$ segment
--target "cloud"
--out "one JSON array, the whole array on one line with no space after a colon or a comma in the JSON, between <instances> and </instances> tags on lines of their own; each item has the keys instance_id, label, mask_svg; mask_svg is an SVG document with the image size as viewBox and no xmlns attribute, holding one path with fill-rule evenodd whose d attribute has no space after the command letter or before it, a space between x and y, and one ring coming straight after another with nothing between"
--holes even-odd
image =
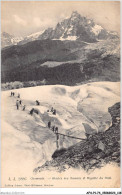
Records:
<instances>
[{"instance_id":1,"label":"cloud","mask_svg":"<svg viewBox=\"0 0 122 195\"><path fill-rule=\"evenodd\" d=\"M57 23L68 17L70 17L71 13L75 10L79 12L82 16L86 16L92 19L96 22L94 23L100 24L104 28L108 30L116 31L120 32L120 2L116 2L102 1L99 2L95 1L91 2L87 1L70 1L72 2L66 1L47 1L49 2L43 1L4 1L1 5L1 19L2 28L9 33L12 34L23 36L42 30L43 30L49 27L55 27Z\"/></svg>"},{"instance_id":2,"label":"cloud","mask_svg":"<svg viewBox=\"0 0 122 195\"><path fill-rule=\"evenodd\" d=\"M66 19L70 17L72 15L64 12L60 14L60 19Z\"/></svg>"},{"instance_id":3,"label":"cloud","mask_svg":"<svg viewBox=\"0 0 122 195\"><path fill-rule=\"evenodd\" d=\"M34 23L38 28L42 23L39 17L35 17L33 20Z\"/></svg>"},{"instance_id":4,"label":"cloud","mask_svg":"<svg viewBox=\"0 0 122 195\"><path fill-rule=\"evenodd\" d=\"M33 22L33 24L37 27L42 27L43 28L48 26L52 26L54 22L54 21L48 18L46 18L42 20L38 17L34 17Z\"/></svg>"},{"instance_id":5,"label":"cloud","mask_svg":"<svg viewBox=\"0 0 122 195\"><path fill-rule=\"evenodd\" d=\"M17 15L13 15L15 22L23 26L26 26L27 22L21 18Z\"/></svg>"}]
</instances>

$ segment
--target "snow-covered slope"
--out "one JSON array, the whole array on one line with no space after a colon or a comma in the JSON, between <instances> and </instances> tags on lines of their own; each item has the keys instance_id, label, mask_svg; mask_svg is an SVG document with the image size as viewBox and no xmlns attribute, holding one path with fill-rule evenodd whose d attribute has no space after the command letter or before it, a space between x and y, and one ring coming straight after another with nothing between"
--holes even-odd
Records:
<instances>
[{"instance_id":1,"label":"snow-covered slope","mask_svg":"<svg viewBox=\"0 0 122 195\"><path fill-rule=\"evenodd\" d=\"M109 107L120 101L120 83L106 82L99 82L95 83L89 83L84 85L72 87L60 85L44 86L32 87L28 88L24 88L13 90L15 93L15 97L11 97L10 94L11 91L4 91L1 98L2 102L2 116L1 114L2 128L1 132L2 140L1 146L2 172L2 186L6 185L6 181L11 184L8 180L8 174L10 178L14 172L14 177L32 177L34 169L43 165L46 161L50 161L53 153L57 149L56 140L56 136L47 126L48 121L50 120L52 125L59 126L59 133L63 133L63 134L81 138L85 138L85 132L90 133L100 131L104 131L110 126L112 121L111 116L108 111L108 107ZM67 148L81 141L81 140L74 139L64 136L59 136L59 148ZM26 105L25 111L22 110L22 106L21 105L18 111L16 108L16 102L18 93L20 93L20 97L22 101L22 105ZM56 109L57 113L58 114L54 115L46 110L50 110L52 106ZM30 115L29 112L33 108L38 109L38 115L36 114ZM40 100L40 106L35 106L35 100Z\"/></svg>"},{"instance_id":2,"label":"snow-covered slope","mask_svg":"<svg viewBox=\"0 0 122 195\"><path fill-rule=\"evenodd\" d=\"M10 97L10 91L2 92L2 154L3 162L5 162L3 166L5 170L9 166L9 162L13 163L13 167L17 162L16 169L20 167L21 172L21 161L25 166L29 163L32 169L35 165L39 165L43 164L46 160L50 160L53 153L56 149L56 138L54 133L47 127L47 123L51 120L51 125L58 126L59 132L64 134L73 136L81 138L85 138L85 132L90 133L94 130L95 132L100 131L105 131L111 124L111 117L108 111L108 107L109 107L120 101L119 83L105 82L100 82L96 83L91 83L79 86L72 87L59 85L51 86L42 86L18 89L14 90L15 94L15 97ZM79 140L74 139L66 137L60 137L59 147L68 147L78 142ZM26 110L22 112L22 106L18 111L16 108L17 93L20 93L21 100L23 105L26 104ZM39 114L34 114L31 116L28 112L33 108L38 110ZM50 110L52 106L56 109L57 113L58 114L54 115L46 110ZM35 100L40 100L40 106L35 106ZM17 157L16 153L20 153L21 154ZM7 161L5 154L8 154ZM87 128L84 127L91 127Z\"/></svg>"},{"instance_id":3,"label":"snow-covered slope","mask_svg":"<svg viewBox=\"0 0 122 195\"><path fill-rule=\"evenodd\" d=\"M38 37L45 31L40 31L35 33L34 33L27 36L23 38L24 37L17 37L9 34L5 32L2 32L1 35L1 42L2 48L9 46L16 45L19 43L20 44L24 44L28 42L35 41L33 40L38 40Z\"/></svg>"},{"instance_id":4,"label":"snow-covered slope","mask_svg":"<svg viewBox=\"0 0 122 195\"><path fill-rule=\"evenodd\" d=\"M19 42L19 44L23 44L33 41L38 40L40 35L45 31L40 31L29 35L25 37L24 38L23 40Z\"/></svg>"},{"instance_id":5,"label":"snow-covered slope","mask_svg":"<svg viewBox=\"0 0 122 195\"><path fill-rule=\"evenodd\" d=\"M40 31L29 35L25 37L27 39L34 40L38 38L40 34L41 35L44 31Z\"/></svg>"}]
</instances>

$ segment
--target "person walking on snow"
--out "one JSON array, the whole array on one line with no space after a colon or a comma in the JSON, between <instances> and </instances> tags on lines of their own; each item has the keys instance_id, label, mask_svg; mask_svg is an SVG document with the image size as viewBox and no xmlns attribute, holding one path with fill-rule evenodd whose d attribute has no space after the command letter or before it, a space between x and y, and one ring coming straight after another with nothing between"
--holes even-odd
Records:
<instances>
[{"instance_id":1,"label":"person walking on snow","mask_svg":"<svg viewBox=\"0 0 122 195\"><path fill-rule=\"evenodd\" d=\"M58 134L58 127L55 128L55 133Z\"/></svg>"},{"instance_id":2,"label":"person walking on snow","mask_svg":"<svg viewBox=\"0 0 122 195\"><path fill-rule=\"evenodd\" d=\"M53 110L53 115L56 115L56 109Z\"/></svg>"},{"instance_id":3,"label":"person walking on snow","mask_svg":"<svg viewBox=\"0 0 122 195\"><path fill-rule=\"evenodd\" d=\"M55 132L55 124L52 128L52 131Z\"/></svg>"},{"instance_id":4,"label":"person walking on snow","mask_svg":"<svg viewBox=\"0 0 122 195\"><path fill-rule=\"evenodd\" d=\"M17 99L16 104L17 110L19 110L19 101Z\"/></svg>"},{"instance_id":5,"label":"person walking on snow","mask_svg":"<svg viewBox=\"0 0 122 195\"><path fill-rule=\"evenodd\" d=\"M48 125L49 130L51 127L51 122L49 120Z\"/></svg>"},{"instance_id":6,"label":"person walking on snow","mask_svg":"<svg viewBox=\"0 0 122 195\"><path fill-rule=\"evenodd\" d=\"M51 110L52 114L54 110L52 106Z\"/></svg>"},{"instance_id":7,"label":"person walking on snow","mask_svg":"<svg viewBox=\"0 0 122 195\"><path fill-rule=\"evenodd\" d=\"M33 115L34 109L33 107L30 112L30 115Z\"/></svg>"},{"instance_id":8,"label":"person walking on snow","mask_svg":"<svg viewBox=\"0 0 122 195\"><path fill-rule=\"evenodd\" d=\"M40 105L40 103L37 99L36 101L36 105Z\"/></svg>"},{"instance_id":9,"label":"person walking on snow","mask_svg":"<svg viewBox=\"0 0 122 195\"><path fill-rule=\"evenodd\" d=\"M25 104L23 107L23 111L25 111L25 106L26 108Z\"/></svg>"}]
</instances>

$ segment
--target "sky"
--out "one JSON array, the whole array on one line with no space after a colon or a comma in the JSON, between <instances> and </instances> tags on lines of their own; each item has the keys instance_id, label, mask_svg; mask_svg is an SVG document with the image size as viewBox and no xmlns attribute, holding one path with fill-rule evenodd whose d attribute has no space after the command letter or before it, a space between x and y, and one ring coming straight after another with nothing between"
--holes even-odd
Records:
<instances>
[{"instance_id":1,"label":"sky","mask_svg":"<svg viewBox=\"0 0 122 195\"><path fill-rule=\"evenodd\" d=\"M5 2L1 2L1 26L2 32L6 32L12 35L18 36L22 36L23 37L36 32L45 30L49 27L55 27L57 23L70 16L73 11L76 11L83 16L85 16L92 19L98 24L99 24L104 28L111 31L116 31L120 34L120 2L114 1L89 1L91 2L85 1L32 1L3 1Z\"/></svg>"}]
</instances>

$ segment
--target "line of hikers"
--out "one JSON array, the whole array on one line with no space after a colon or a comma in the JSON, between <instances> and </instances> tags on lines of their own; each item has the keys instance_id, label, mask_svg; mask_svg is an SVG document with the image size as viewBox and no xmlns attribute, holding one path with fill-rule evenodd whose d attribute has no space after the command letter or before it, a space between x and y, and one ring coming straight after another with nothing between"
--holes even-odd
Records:
<instances>
[{"instance_id":1,"label":"line of hikers","mask_svg":"<svg viewBox=\"0 0 122 195\"><path fill-rule=\"evenodd\" d=\"M22 100L17 100L16 103L17 110L19 110L19 107L22 106L22 110L24 111L26 107L26 105L22 105Z\"/></svg>"},{"instance_id":2,"label":"line of hikers","mask_svg":"<svg viewBox=\"0 0 122 195\"><path fill-rule=\"evenodd\" d=\"M22 100L17 100L16 103L16 107L18 111L19 109L19 107L22 106ZM40 105L40 103L37 99L36 101L36 105ZM11 92L11 97L16 95L15 94L14 92ZM24 111L26 107L26 105L23 105L22 111L23 110ZM31 116L32 115L34 110L33 108L30 112ZM20 93L18 93L17 98L20 98Z\"/></svg>"},{"instance_id":3,"label":"line of hikers","mask_svg":"<svg viewBox=\"0 0 122 195\"><path fill-rule=\"evenodd\" d=\"M18 111L21 105L23 112L25 110L26 106L27 105L22 105L22 100L20 99L19 100L17 99L16 102L16 107ZM48 124L48 128L52 130L54 133L58 134L58 127L55 127L55 125L51 127L51 123L49 120ZM32 108L29 113L29 114L33 115L33 113L34 113L38 114L38 110L37 110L33 108ZM50 111L51 113L52 111L52 114L56 115L56 109L55 109L52 107ZM36 102L36 105L40 105L40 103L37 99L35 102ZM13 92L11 92L11 96L14 96L16 94ZM20 92L19 94L18 92L17 98L19 98L20 98ZM49 112L49 110L46 111Z\"/></svg>"},{"instance_id":4,"label":"line of hikers","mask_svg":"<svg viewBox=\"0 0 122 195\"><path fill-rule=\"evenodd\" d=\"M14 96L16 94L13 92L11 92L11 96Z\"/></svg>"},{"instance_id":5,"label":"line of hikers","mask_svg":"<svg viewBox=\"0 0 122 195\"><path fill-rule=\"evenodd\" d=\"M58 127L55 127L55 125L53 126L51 126L51 121L49 121L48 124L48 128L52 130L54 133L58 134Z\"/></svg>"},{"instance_id":6,"label":"line of hikers","mask_svg":"<svg viewBox=\"0 0 122 195\"><path fill-rule=\"evenodd\" d=\"M19 107L22 106L22 110L24 111L26 107L26 105L22 105L22 100L20 99L18 100L16 100L16 107L18 111L19 109ZM14 96L15 96L15 92L11 92L11 97ZM20 93L18 93L17 96L17 98L20 98Z\"/></svg>"},{"instance_id":7,"label":"line of hikers","mask_svg":"<svg viewBox=\"0 0 122 195\"><path fill-rule=\"evenodd\" d=\"M11 96L14 96L15 94L15 92L11 92ZM18 93L17 97L20 98L20 94Z\"/></svg>"},{"instance_id":8,"label":"line of hikers","mask_svg":"<svg viewBox=\"0 0 122 195\"><path fill-rule=\"evenodd\" d=\"M50 111L48 109L47 112L52 112L53 115L56 115L56 109L55 109L52 107Z\"/></svg>"}]
</instances>

